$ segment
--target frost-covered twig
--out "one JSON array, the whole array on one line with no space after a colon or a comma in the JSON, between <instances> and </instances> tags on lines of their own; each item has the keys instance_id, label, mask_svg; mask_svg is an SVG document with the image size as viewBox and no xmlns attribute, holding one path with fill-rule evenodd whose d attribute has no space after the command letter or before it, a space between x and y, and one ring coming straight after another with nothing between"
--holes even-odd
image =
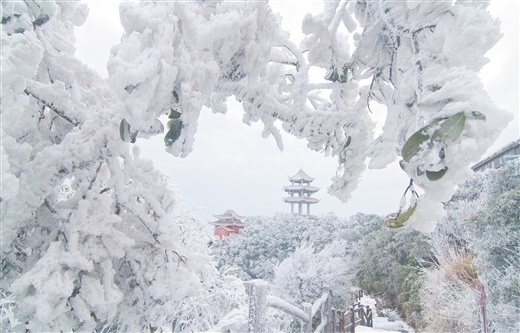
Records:
<instances>
[{"instance_id":1,"label":"frost-covered twig","mask_svg":"<svg viewBox=\"0 0 520 333\"><path fill-rule=\"evenodd\" d=\"M80 127L81 123L65 115L65 112L56 108L53 104L48 102L41 98L33 92L31 88L28 85L24 91L27 95L31 96L44 105L56 113L60 117L76 127Z\"/></svg>"}]
</instances>

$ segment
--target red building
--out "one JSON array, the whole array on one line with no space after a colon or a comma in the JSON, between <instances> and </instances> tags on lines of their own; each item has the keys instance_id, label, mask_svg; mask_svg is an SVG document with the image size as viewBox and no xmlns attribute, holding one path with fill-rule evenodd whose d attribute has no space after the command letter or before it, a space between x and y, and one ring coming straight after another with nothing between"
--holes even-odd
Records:
<instances>
[{"instance_id":1,"label":"red building","mask_svg":"<svg viewBox=\"0 0 520 333\"><path fill-rule=\"evenodd\" d=\"M223 215L212 215L219 220L209 223L215 225L214 235L219 237L221 239L228 237L231 233L238 234L240 230L244 229L245 223L241 220L245 218L245 216L241 216L237 214L232 210L227 210Z\"/></svg>"}]
</instances>

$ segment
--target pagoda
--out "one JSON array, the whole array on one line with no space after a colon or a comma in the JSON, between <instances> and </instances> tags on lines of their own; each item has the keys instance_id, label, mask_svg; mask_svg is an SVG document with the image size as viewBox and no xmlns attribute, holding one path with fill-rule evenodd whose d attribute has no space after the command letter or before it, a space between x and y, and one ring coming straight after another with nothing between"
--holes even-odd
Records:
<instances>
[{"instance_id":1,"label":"pagoda","mask_svg":"<svg viewBox=\"0 0 520 333\"><path fill-rule=\"evenodd\" d=\"M243 230L246 224L241 220L245 218L245 216L241 216L235 213L233 210L229 209L223 214L219 215L213 214L213 216L219 220L209 223L215 225L214 235L222 238L228 237L231 233L238 234L240 230Z\"/></svg>"},{"instance_id":2,"label":"pagoda","mask_svg":"<svg viewBox=\"0 0 520 333\"><path fill-rule=\"evenodd\" d=\"M308 205L307 206L307 215L310 215L310 205L319 202L319 200L310 196L320 189L309 184L315 179L307 175L301 168L295 175L289 178L291 185L287 186L284 186L284 191L290 194L290 196L284 198L285 203L290 203L291 207L291 213L294 214L294 205L298 203L298 214L302 214L302 209L304 204Z\"/></svg>"}]
</instances>

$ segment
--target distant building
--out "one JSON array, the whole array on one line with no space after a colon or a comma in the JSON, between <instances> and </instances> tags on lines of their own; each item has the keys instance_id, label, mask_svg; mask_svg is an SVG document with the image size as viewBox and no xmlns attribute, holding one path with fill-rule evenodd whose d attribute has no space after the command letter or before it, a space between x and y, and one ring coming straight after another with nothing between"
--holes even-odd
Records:
<instances>
[{"instance_id":1,"label":"distant building","mask_svg":"<svg viewBox=\"0 0 520 333\"><path fill-rule=\"evenodd\" d=\"M520 139L512 142L501 149L489 157L479 162L472 167L473 171L478 172L476 171L481 171L490 168L498 168L508 161L516 159L520 156Z\"/></svg>"},{"instance_id":2,"label":"distant building","mask_svg":"<svg viewBox=\"0 0 520 333\"><path fill-rule=\"evenodd\" d=\"M309 184L315 179L307 175L301 168L295 175L289 178L291 185L284 187L284 191L290 194L290 196L284 198L284 202L291 204L291 213L294 214L294 205L298 203L298 214L302 214L302 209L304 204L308 205L307 206L307 215L310 215L310 205L319 202L319 200L310 196L320 189Z\"/></svg>"},{"instance_id":3,"label":"distant building","mask_svg":"<svg viewBox=\"0 0 520 333\"><path fill-rule=\"evenodd\" d=\"M232 210L227 210L224 214L218 215L213 214L214 217L218 219L217 221L209 223L215 225L214 235L219 237L222 239L228 237L231 233L237 234L245 228L245 223L241 221L247 216L241 216L237 214Z\"/></svg>"}]
</instances>

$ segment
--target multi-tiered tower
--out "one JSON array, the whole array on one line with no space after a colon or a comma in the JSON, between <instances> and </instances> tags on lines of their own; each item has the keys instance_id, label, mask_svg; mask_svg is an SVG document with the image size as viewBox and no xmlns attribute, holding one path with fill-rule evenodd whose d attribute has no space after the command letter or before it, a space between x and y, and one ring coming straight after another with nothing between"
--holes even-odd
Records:
<instances>
[{"instance_id":1,"label":"multi-tiered tower","mask_svg":"<svg viewBox=\"0 0 520 333\"><path fill-rule=\"evenodd\" d=\"M245 223L241 221L246 217L236 214L233 210L229 209L223 214L219 215L213 214L213 216L219 220L210 223L215 226L214 235L220 237L221 239L228 237L231 233L237 234L245 228Z\"/></svg>"},{"instance_id":2,"label":"multi-tiered tower","mask_svg":"<svg viewBox=\"0 0 520 333\"><path fill-rule=\"evenodd\" d=\"M320 189L309 184L315 179L307 175L301 168L298 173L293 176L289 178L291 185L284 187L284 191L290 194L290 196L283 199L286 203L290 203L291 207L291 213L294 214L294 204L298 204L298 214L302 214L303 203L307 205L307 215L310 215L310 205L319 202L319 200L315 198L311 197L311 195Z\"/></svg>"}]
</instances>

